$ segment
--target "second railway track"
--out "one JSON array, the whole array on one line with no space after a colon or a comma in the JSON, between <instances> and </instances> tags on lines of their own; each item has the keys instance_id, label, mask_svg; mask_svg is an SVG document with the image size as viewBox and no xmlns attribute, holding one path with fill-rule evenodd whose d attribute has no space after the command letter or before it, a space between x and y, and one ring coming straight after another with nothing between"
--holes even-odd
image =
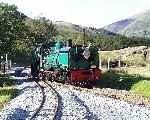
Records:
<instances>
[{"instance_id":1,"label":"second railway track","mask_svg":"<svg viewBox=\"0 0 150 120\"><path fill-rule=\"evenodd\" d=\"M61 100L61 96L59 94L55 89L49 82L45 81L41 81L39 82L35 81L37 85L41 90L42 98L41 97L41 102L39 106L36 110L32 115L30 119L31 120L47 119L52 120L57 119L58 113L60 113L59 108L60 105L59 104Z\"/></svg>"}]
</instances>

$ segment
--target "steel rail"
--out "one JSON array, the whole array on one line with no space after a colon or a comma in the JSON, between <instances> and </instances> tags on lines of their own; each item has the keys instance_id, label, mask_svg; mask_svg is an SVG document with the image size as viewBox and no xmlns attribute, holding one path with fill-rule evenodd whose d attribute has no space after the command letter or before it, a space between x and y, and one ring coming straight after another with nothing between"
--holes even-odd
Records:
<instances>
[{"instance_id":1,"label":"steel rail","mask_svg":"<svg viewBox=\"0 0 150 120\"><path fill-rule=\"evenodd\" d=\"M39 106L36 110L32 115L30 119L31 120L33 120L38 114L41 110L45 102L46 98L46 96L44 92L44 87L43 86L38 83L40 82L34 81L41 90L42 94L42 100Z\"/></svg>"},{"instance_id":2,"label":"steel rail","mask_svg":"<svg viewBox=\"0 0 150 120\"><path fill-rule=\"evenodd\" d=\"M46 81L44 81L53 91L57 97L57 104L54 106L56 106L55 109L55 114L53 120L60 120L60 119L62 115L62 98L55 88L49 83Z\"/></svg>"}]
</instances>

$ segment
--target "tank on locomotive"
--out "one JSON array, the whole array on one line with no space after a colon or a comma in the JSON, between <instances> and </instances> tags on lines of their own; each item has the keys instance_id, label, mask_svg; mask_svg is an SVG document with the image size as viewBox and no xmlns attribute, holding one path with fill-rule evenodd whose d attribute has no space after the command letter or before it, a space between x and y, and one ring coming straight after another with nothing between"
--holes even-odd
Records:
<instances>
[{"instance_id":1,"label":"tank on locomotive","mask_svg":"<svg viewBox=\"0 0 150 120\"><path fill-rule=\"evenodd\" d=\"M44 43L37 48L33 51L32 60L32 75L35 77L43 79L48 79L54 81L60 81L64 83L67 82L73 84L78 84L76 83L83 84L90 84L94 85L96 81L100 79L101 74L101 70L99 68L99 58L98 49L95 47L90 46L86 47L80 46L72 46L71 42L68 43L70 43L69 45L65 45L63 42L57 41L58 42L54 42Z\"/></svg>"}]
</instances>

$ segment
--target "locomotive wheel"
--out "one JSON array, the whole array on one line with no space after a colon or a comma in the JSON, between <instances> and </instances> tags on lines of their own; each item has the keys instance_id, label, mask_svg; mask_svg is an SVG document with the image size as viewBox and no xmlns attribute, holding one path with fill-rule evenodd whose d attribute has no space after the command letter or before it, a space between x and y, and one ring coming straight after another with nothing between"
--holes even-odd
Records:
<instances>
[{"instance_id":1,"label":"locomotive wheel","mask_svg":"<svg viewBox=\"0 0 150 120\"><path fill-rule=\"evenodd\" d=\"M48 81L51 81L52 83L52 78L50 77L48 77Z\"/></svg>"},{"instance_id":2,"label":"locomotive wheel","mask_svg":"<svg viewBox=\"0 0 150 120\"><path fill-rule=\"evenodd\" d=\"M78 87L78 82L72 82L74 86Z\"/></svg>"},{"instance_id":3,"label":"locomotive wheel","mask_svg":"<svg viewBox=\"0 0 150 120\"><path fill-rule=\"evenodd\" d=\"M53 75L51 78L52 83L53 82L55 81L55 77Z\"/></svg>"},{"instance_id":4,"label":"locomotive wheel","mask_svg":"<svg viewBox=\"0 0 150 120\"><path fill-rule=\"evenodd\" d=\"M97 81L92 81L93 88L94 87L95 87L97 83Z\"/></svg>"},{"instance_id":5,"label":"locomotive wheel","mask_svg":"<svg viewBox=\"0 0 150 120\"><path fill-rule=\"evenodd\" d=\"M84 87L85 88L92 89L93 87L93 85L91 81L88 81L84 82L83 88Z\"/></svg>"},{"instance_id":6,"label":"locomotive wheel","mask_svg":"<svg viewBox=\"0 0 150 120\"><path fill-rule=\"evenodd\" d=\"M84 87L85 86L85 82L83 81L81 81L80 84L81 87Z\"/></svg>"},{"instance_id":7,"label":"locomotive wheel","mask_svg":"<svg viewBox=\"0 0 150 120\"><path fill-rule=\"evenodd\" d=\"M89 81L87 83L87 88L89 89L93 89L93 82Z\"/></svg>"},{"instance_id":8,"label":"locomotive wheel","mask_svg":"<svg viewBox=\"0 0 150 120\"><path fill-rule=\"evenodd\" d=\"M81 81L79 84L82 88L83 84Z\"/></svg>"},{"instance_id":9,"label":"locomotive wheel","mask_svg":"<svg viewBox=\"0 0 150 120\"><path fill-rule=\"evenodd\" d=\"M65 85L66 83L67 85L71 84L71 80L68 76L65 81Z\"/></svg>"},{"instance_id":10,"label":"locomotive wheel","mask_svg":"<svg viewBox=\"0 0 150 120\"><path fill-rule=\"evenodd\" d=\"M63 84L65 84L65 80L64 80L60 82Z\"/></svg>"},{"instance_id":11,"label":"locomotive wheel","mask_svg":"<svg viewBox=\"0 0 150 120\"><path fill-rule=\"evenodd\" d=\"M43 78L43 77L42 73L39 73L38 78L40 80L44 79Z\"/></svg>"},{"instance_id":12,"label":"locomotive wheel","mask_svg":"<svg viewBox=\"0 0 150 120\"><path fill-rule=\"evenodd\" d=\"M48 77L46 76L45 75L44 80L48 81Z\"/></svg>"}]
</instances>

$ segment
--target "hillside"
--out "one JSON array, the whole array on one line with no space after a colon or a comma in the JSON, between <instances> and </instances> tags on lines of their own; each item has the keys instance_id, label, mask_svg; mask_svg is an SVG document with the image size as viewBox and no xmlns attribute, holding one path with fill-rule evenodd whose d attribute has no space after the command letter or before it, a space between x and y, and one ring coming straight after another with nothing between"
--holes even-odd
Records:
<instances>
[{"instance_id":1,"label":"hillside","mask_svg":"<svg viewBox=\"0 0 150 120\"><path fill-rule=\"evenodd\" d=\"M133 19L127 19L123 20L116 22L104 27L104 29L110 31L114 33L119 33L119 31L123 30L125 28L129 25L135 20Z\"/></svg>"},{"instance_id":2,"label":"hillside","mask_svg":"<svg viewBox=\"0 0 150 120\"><path fill-rule=\"evenodd\" d=\"M150 37L149 32L150 34L150 10L146 11L142 13L136 15L130 18L127 18L127 19L116 22L104 27L103 29L110 31L114 33L122 34L130 37L132 36L141 37Z\"/></svg>"},{"instance_id":3,"label":"hillside","mask_svg":"<svg viewBox=\"0 0 150 120\"><path fill-rule=\"evenodd\" d=\"M117 35L115 33L108 31L102 28L101 29L97 29L95 28L89 27L78 25L72 23L61 21L56 21L55 24L56 25L59 32L65 32L63 31L72 33L79 32L83 32L83 29L85 29L85 31L87 34L91 34L94 35L98 33L104 35L113 36Z\"/></svg>"}]
</instances>

